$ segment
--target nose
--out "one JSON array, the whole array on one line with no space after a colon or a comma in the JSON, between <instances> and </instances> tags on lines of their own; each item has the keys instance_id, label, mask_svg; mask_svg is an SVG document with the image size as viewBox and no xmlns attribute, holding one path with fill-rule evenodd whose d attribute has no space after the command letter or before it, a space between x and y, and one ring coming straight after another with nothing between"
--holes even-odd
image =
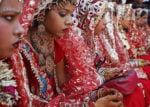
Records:
<instances>
[{"instance_id":1,"label":"nose","mask_svg":"<svg viewBox=\"0 0 150 107\"><path fill-rule=\"evenodd\" d=\"M65 25L69 26L73 25L73 21L72 16L68 16L65 21Z\"/></svg>"},{"instance_id":2,"label":"nose","mask_svg":"<svg viewBox=\"0 0 150 107\"><path fill-rule=\"evenodd\" d=\"M18 37L18 38L22 38L21 37L25 32L24 28L22 27L19 21L17 21L14 31L13 30L14 35Z\"/></svg>"}]
</instances>

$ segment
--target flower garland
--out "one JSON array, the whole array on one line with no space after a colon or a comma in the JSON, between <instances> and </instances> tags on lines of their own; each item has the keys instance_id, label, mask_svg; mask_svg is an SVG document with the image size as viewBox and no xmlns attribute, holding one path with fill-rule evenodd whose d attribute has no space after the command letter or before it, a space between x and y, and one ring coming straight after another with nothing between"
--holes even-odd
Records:
<instances>
[{"instance_id":1,"label":"flower garland","mask_svg":"<svg viewBox=\"0 0 150 107\"><path fill-rule=\"evenodd\" d=\"M5 63L2 59L2 61L0 61L0 102L2 105L11 106L15 105L17 100L18 100L19 96L18 97L18 93L16 89L17 85L15 79L15 75L13 74L13 70L11 69L9 69L9 64Z\"/></svg>"}]
</instances>

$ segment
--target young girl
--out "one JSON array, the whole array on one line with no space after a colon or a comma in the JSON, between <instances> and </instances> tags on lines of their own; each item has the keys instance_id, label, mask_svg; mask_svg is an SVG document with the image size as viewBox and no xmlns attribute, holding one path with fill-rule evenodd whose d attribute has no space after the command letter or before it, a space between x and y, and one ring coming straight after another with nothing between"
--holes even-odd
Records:
<instances>
[{"instance_id":1,"label":"young girl","mask_svg":"<svg viewBox=\"0 0 150 107\"><path fill-rule=\"evenodd\" d=\"M41 1L40 1L36 9L36 10L32 25L29 30L28 33L28 38L36 52L39 58L39 64L42 70L47 72L51 80L54 72L54 74L56 85L56 89L58 93L63 93L66 95L66 99L64 101L68 101L73 103L76 105L78 102L78 105L82 105L82 101L88 100L89 102L89 97L87 93L93 90L97 89L100 84L100 82L99 78L100 78L96 72L93 61L90 54L89 55L88 50L86 46L83 41L83 38L77 35L75 31L71 28L69 27L73 24L72 21L72 14L75 7L76 2L74 1L68 0L60 1L62 0L52 1L45 0ZM62 103L58 102L57 97L56 99L56 103L54 104L60 104L60 105L64 104L69 105L72 107L74 106L66 102ZM116 105L121 104L120 100L118 101ZM77 99L71 101L70 99ZM90 102L87 103L92 106Z\"/></svg>"},{"instance_id":2,"label":"young girl","mask_svg":"<svg viewBox=\"0 0 150 107\"><path fill-rule=\"evenodd\" d=\"M22 1L20 0L1 0L0 3L0 40L1 44L0 49L0 97L0 106L2 107L19 106L26 107L35 105L38 106L43 106L43 104L47 102L43 100L41 100L48 91L47 90L41 91L44 87L44 83L42 82L42 78L43 80L47 77L43 77L42 72L40 74L38 67L36 63L36 58L34 52L29 47L30 45L22 45L26 47L28 46L28 53L25 53L24 49L22 48L18 48L21 41L21 36L23 35L24 31L24 30L19 22L19 18L22 10Z\"/></svg>"}]
</instances>

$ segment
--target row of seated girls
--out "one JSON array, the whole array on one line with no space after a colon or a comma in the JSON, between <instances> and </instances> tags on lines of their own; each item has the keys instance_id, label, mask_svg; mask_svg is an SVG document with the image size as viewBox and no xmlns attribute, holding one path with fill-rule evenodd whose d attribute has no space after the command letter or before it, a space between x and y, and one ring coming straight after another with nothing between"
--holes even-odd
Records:
<instances>
[{"instance_id":1,"label":"row of seated girls","mask_svg":"<svg viewBox=\"0 0 150 107\"><path fill-rule=\"evenodd\" d=\"M70 90L69 87L72 88L70 95L65 92L66 89L58 91L58 89L61 85L56 81L57 79L59 83L59 76L57 70L60 69L57 59L52 55L54 47L54 39L48 38L58 34L60 38L62 34L63 36L64 30L68 30L71 25L71 21L72 13L76 6L76 1L67 0L63 1L57 1L43 0L39 1L29 0L24 1L20 0L1 0L0 3L0 31L1 37L0 54L0 67L1 71L0 80L0 106L3 107L49 107L83 107L88 106L92 107L99 106L104 107L113 106L115 107L122 106L122 96L117 90L111 89L97 89L100 83L99 76L96 72L96 70L90 60L91 55L84 52L82 57L87 56L89 57L89 59L83 58L80 63L87 62L83 60L88 60L89 65L84 64L83 67L79 68L75 66L72 70L72 77L68 77L68 80L72 79L76 80L67 88ZM27 31L29 25L31 26L29 31L33 36L29 37L28 40L36 40L34 36L43 38L43 39L48 41L51 39L50 44L44 45L45 41L40 41L41 46L49 46L51 47L39 48L45 51L43 55L38 55L38 49L32 48L32 45L24 38ZM98 101L93 101L90 97L90 93L94 92L95 89L98 96L94 96ZM35 27L36 23L29 24L32 19L32 22L37 21L41 24L33 29L32 29L32 25ZM41 23L40 21L42 17L40 19L41 12L46 19ZM40 59L41 57L45 58L50 57L48 61L47 58L44 63ZM81 38L80 44L84 44L83 45L86 52L86 46ZM54 20L56 28L53 29L51 24ZM47 68L48 66L44 67L45 62L51 67ZM32 14L36 14L33 20L32 18ZM35 6L40 6L34 11ZM43 29L42 24L47 28ZM21 26L20 22L22 23L23 27ZM92 72L86 72L90 70ZM75 95L71 94L71 93L75 93ZM54 30L53 34L51 31ZM57 51L58 48L54 49ZM21 13L23 9L23 14ZM32 33L30 31L30 30L34 32ZM82 74L79 73L82 71ZM49 20L49 18L53 18ZM35 32L36 30L39 32ZM54 71L50 71L54 69ZM43 31L46 30L46 32ZM40 36L43 35L43 37ZM76 74L76 76L73 75Z\"/></svg>"},{"instance_id":2,"label":"row of seated girls","mask_svg":"<svg viewBox=\"0 0 150 107\"><path fill-rule=\"evenodd\" d=\"M131 4L125 5L121 4L119 5L115 3L111 2L99 1L82 1L75 15L76 19L76 25L82 30L81 34L85 40L85 42L91 50L91 54L95 59L95 65L97 69L99 74L104 76L106 80L110 77L109 72L116 74L111 70L118 69L122 73L126 73L128 75L126 79L120 78L114 79L110 81L106 81L102 86L105 87L114 88L120 91L123 95L123 101L125 107L134 107L132 106L141 107L148 107L150 102L149 95L149 72L148 67L141 68L144 66L149 66L148 53L149 55L149 31L150 29L148 24L149 10L139 9L133 10ZM146 54L148 60L142 60L147 58L140 59L140 57L145 57Z\"/></svg>"},{"instance_id":3,"label":"row of seated girls","mask_svg":"<svg viewBox=\"0 0 150 107\"><path fill-rule=\"evenodd\" d=\"M149 27L147 24L148 11L143 9L133 10L131 5L119 5L100 0L33 0L1 0L0 5L0 20L1 34L0 38L2 45L0 47L0 67L1 71L0 86L0 105L3 107L17 106L18 107L92 107L141 107L148 107L150 102L149 87L149 78L148 71L146 72L141 67L150 65L149 60L140 59L140 55L146 55L149 48ZM23 26L24 29L20 26L19 19ZM24 10L21 16L20 18L21 10Z\"/></svg>"}]
</instances>

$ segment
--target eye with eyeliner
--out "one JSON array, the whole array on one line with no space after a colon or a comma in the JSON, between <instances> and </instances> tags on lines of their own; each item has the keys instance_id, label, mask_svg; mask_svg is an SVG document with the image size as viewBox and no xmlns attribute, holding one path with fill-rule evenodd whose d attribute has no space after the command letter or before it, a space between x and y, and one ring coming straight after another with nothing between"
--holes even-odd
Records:
<instances>
[{"instance_id":1,"label":"eye with eyeliner","mask_svg":"<svg viewBox=\"0 0 150 107\"><path fill-rule=\"evenodd\" d=\"M73 11L72 10L64 8L60 8L62 9L58 9L58 13L60 17L70 16L73 17L73 13L72 15Z\"/></svg>"},{"instance_id":2,"label":"eye with eyeliner","mask_svg":"<svg viewBox=\"0 0 150 107\"><path fill-rule=\"evenodd\" d=\"M66 13L59 12L59 14L61 17L65 17L66 15Z\"/></svg>"},{"instance_id":3,"label":"eye with eyeliner","mask_svg":"<svg viewBox=\"0 0 150 107\"><path fill-rule=\"evenodd\" d=\"M10 22L14 20L13 19L16 17L13 15L4 15L3 17L5 20Z\"/></svg>"},{"instance_id":4,"label":"eye with eyeliner","mask_svg":"<svg viewBox=\"0 0 150 107\"><path fill-rule=\"evenodd\" d=\"M1 11L0 16L5 20L9 22L11 22L17 18L20 18L18 17L22 14L21 13L20 11L12 11L8 10L10 11L2 12Z\"/></svg>"}]
</instances>

